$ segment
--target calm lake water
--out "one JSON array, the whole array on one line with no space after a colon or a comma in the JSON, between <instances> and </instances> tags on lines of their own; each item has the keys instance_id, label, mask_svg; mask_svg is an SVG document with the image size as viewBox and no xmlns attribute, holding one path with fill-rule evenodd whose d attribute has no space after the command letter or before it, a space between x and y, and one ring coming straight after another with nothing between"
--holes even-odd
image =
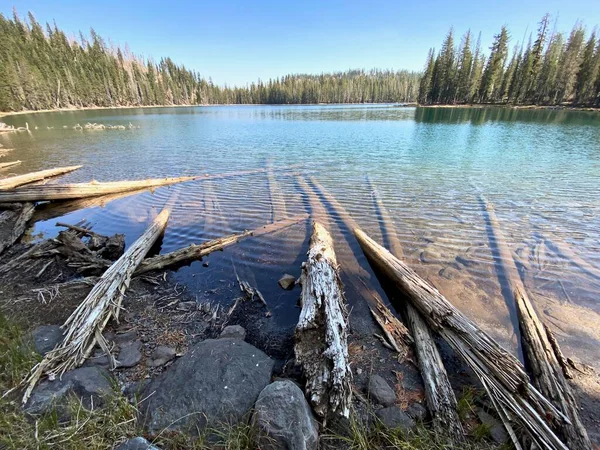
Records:
<instances>
[{"instance_id":1,"label":"calm lake water","mask_svg":"<svg viewBox=\"0 0 600 450\"><path fill-rule=\"evenodd\" d=\"M0 135L0 144L16 149L2 160L21 159L23 163L0 174L28 172L57 166L81 164L85 167L54 182L102 181L229 172L274 166L272 180L264 173L212 181L197 181L128 196L76 211L53 206L41 208L30 234L36 238L56 235L55 221L75 223L85 218L101 234L125 233L128 244L134 241L170 197L176 205L160 248L162 252L267 224L282 214L293 215L309 212L309 203L295 176L311 176L340 201L364 229L381 243L381 233L371 194L371 185L378 190L395 223L396 231L404 247L406 262L430 281L456 305L512 350L517 351L512 300L502 292L479 192L492 203L509 244L518 257L521 274L541 316L552 327L567 350L591 365L600 360L600 280L584 271L552 246L559 242L600 272L600 115L592 112L488 109L436 109L377 106L263 106L130 109L34 114L2 118L5 123L22 127L27 121L32 133ZM278 325L291 328L297 320L299 290L283 291L276 284L282 273L298 275L308 244L306 221L280 233L247 240L208 258L208 268L197 262L176 272L173 277L201 300L216 299L228 306L239 293L234 271L262 291ZM333 235L353 315L369 314L353 286L350 279L359 275L375 290L381 290L364 256L340 219L333 213ZM126 130L78 131L71 127L89 122L140 127ZM281 195L271 195L270 182ZM291 166L296 169L285 172L277 169Z\"/></svg>"}]
</instances>

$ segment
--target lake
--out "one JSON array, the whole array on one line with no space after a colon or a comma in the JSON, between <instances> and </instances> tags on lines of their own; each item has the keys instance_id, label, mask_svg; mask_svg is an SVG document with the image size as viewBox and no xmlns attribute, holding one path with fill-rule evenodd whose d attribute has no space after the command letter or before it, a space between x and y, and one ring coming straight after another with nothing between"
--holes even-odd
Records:
<instances>
[{"instance_id":1,"label":"lake","mask_svg":"<svg viewBox=\"0 0 600 450\"><path fill-rule=\"evenodd\" d=\"M504 234L514 252L526 286L541 316L557 334L564 351L597 368L600 357L600 280L555 249L554 242L566 247L600 273L600 114L592 112L555 110L516 110L497 108L402 108L391 105L347 106L228 106L100 110L16 115L0 119L13 126L29 125L31 131L0 135L0 144L16 149L1 160L22 159L22 165L5 170L0 175L17 174L59 166L83 164L84 168L51 182L84 182L217 173L274 167L274 177L261 173L211 181L195 181L119 198L72 212L60 205L41 207L30 233L32 240L57 234L56 220L75 224L83 219L101 234L125 233L127 243L133 242L170 198L176 203L159 251L163 252L270 223L279 214L296 215L308 212L310 202L297 182L297 176L313 177L346 208L366 232L381 243L381 232L371 193L376 188L393 219L409 266L436 286L453 303L514 352L518 352L512 300L503 292L479 194L484 194L495 210ZM213 299L228 307L239 294L236 274L263 292L277 325L291 328L297 320L299 290L283 291L276 282L285 272L298 276L308 245L308 225L305 221L282 232L250 239L206 258L207 268L200 261L176 271L174 280L202 300ZM379 284L356 242L338 216L333 213L331 226L352 315L369 314L351 279L359 277L382 294ZM121 130L73 130L73 126L90 122L134 127ZM269 186L281 192L274 209Z\"/></svg>"}]
</instances>

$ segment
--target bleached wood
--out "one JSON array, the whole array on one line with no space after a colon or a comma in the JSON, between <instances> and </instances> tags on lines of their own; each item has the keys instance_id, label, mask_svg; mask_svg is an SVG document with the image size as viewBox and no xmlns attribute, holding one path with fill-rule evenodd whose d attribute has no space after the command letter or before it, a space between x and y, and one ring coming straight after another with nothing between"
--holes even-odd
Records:
<instances>
[{"instance_id":1,"label":"bleached wood","mask_svg":"<svg viewBox=\"0 0 600 450\"><path fill-rule=\"evenodd\" d=\"M307 259L302 268L302 287L301 302L302 308L295 333L295 351L296 361L302 368L303 374L306 379L306 393L315 412L326 421L328 417L335 415L348 417L352 393L351 384L352 375L349 366L347 340L347 315L345 301L337 268L337 262L331 237L325 228L319 222L314 222Z\"/></svg>"},{"instance_id":2,"label":"bleached wood","mask_svg":"<svg viewBox=\"0 0 600 450\"><path fill-rule=\"evenodd\" d=\"M33 216L35 207L33 203L26 202L21 205L20 209L9 211L4 211L0 213L0 254L10 247L22 236L26 229L28 223Z\"/></svg>"},{"instance_id":3,"label":"bleached wood","mask_svg":"<svg viewBox=\"0 0 600 450\"><path fill-rule=\"evenodd\" d=\"M520 362L503 348L478 326L465 316L434 288L403 263L359 229L355 229L354 233L361 247L369 259L411 302L432 329L437 332L459 354L476 374L486 389L517 448L521 447L511 424L515 423L529 433L535 442L543 448L567 450L567 446L562 442L546 423L546 415L551 414L557 417L565 416L529 382L529 378Z\"/></svg>"},{"instance_id":4,"label":"bleached wood","mask_svg":"<svg viewBox=\"0 0 600 450\"><path fill-rule=\"evenodd\" d=\"M76 170L82 167L81 165L77 166L72 166L49 169L6 178L0 180L0 191L3 191L15 188L22 185L65 174ZM0 203L4 202L27 201L34 201L27 199L21 200L0 200Z\"/></svg>"},{"instance_id":5,"label":"bleached wood","mask_svg":"<svg viewBox=\"0 0 600 450\"><path fill-rule=\"evenodd\" d=\"M4 163L0 163L0 170L15 166L21 164L21 161L19 160L15 160L17 161L13 161Z\"/></svg>"},{"instance_id":6,"label":"bleached wood","mask_svg":"<svg viewBox=\"0 0 600 450\"><path fill-rule=\"evenodd\" d=\"M95 181L88 183L62 184L31 186L8 190L0 191L0 203L5 202L37 201L65 200L99 196L109 194L162 186L193 180L198 177L186 177L124 181L100 183Z\"/></svg>"},{"instance_id":7,"label":"bleached wood","mask_svg":"<svg viewBox=\"0 0 600 450\"><path fill-rule=\"evenodd\" d=\"M103 330L110 319L114 318L118 321L121 304L124 294L128 287L135 270L160 235L164 232L169 216L169 210L165 208L154 220L148 228L114 264L103 274L82 303L75 310L62 326L65 330L62 343L45 355L42 361L32 369L26 381L27 386L23 398L23 403L26 403L33 389L41 377L45 375L58 376L67 371L81 365L87 358L97 343L104 347L106 343L102 335ZM109 352L109 356L114 367L115 362Z\"/></svg>"},{"instance_id":8,"label":"bleached wood","mask_svg":"<svg viewBox=\"0 0 600 450\"><path fill-rule=\"evenodd\" d=\"M429 328L417 311L411 304L406 302L403 306L408 325L412 334L420 370L424 384L426 400L432 419L432 424L437 432L456 441L464 441L464 430L457 412L457 401L440 354ZM404 255L401 243L398 237L390 214L376 188L367 176L367 181L371 191L376 211L379 217L383 237L389 246L390 251L397 259L402 259Z\"/></svg>"},{"instance_id":9,"label":"bleached wood","mask_svg":"<svg viewBox=\"0 0 600 450\"><path fill-rule=\"evenodd\" d=\"M526 356L526 365L530 370L534 385L568 418L568 422L559 417L549 417L554 427L559 431L568 447L586 450L592 450L591 442L579 416L578 407L571 388L565 377L559 359L563 356L555 339L552 343L544 326L540 320L529 297L499 223L493 207L484 196L480 194L480 200L487 214L488 225L494 238L494 243L499 255L497 262L500 266L510 291L514 298L521 332L521 339Z\"/></svg>"}]
</instances>

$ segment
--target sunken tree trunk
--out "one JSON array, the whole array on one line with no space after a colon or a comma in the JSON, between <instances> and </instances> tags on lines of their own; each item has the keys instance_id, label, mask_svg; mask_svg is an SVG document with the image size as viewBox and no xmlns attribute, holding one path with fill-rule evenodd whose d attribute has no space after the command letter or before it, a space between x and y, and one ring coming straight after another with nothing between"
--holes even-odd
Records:
<instances>
[{"instance_id":1,"label":"sunken tree trunk","mask_svg":"<svg viewBox=\"0 0 600 450\"><path fill-rule=\"evenodd\" d=\"M567 450L566 446L555 434L546 423L547 414L564 417L530 382L522 364L512 355L505 350L484 331L452 305L445 297L387 250L375 242L360 229L355 229L354 233L368 258L412 303L431 328L439 334L464 360L475 373L486 390L516 447L521 448L519 441L511 423L514 423L528 432L534 441L543 448Z\"/></svg>"},{"instance_id":2,"label":"sunken tree trunk","mask_svg":"<svg viewBox=\"0 0 600 450\"><path fill-rule=\"evenodd\" d=\"M410 330L412 334L420 370L424 383L427 405L430 411L434 428L439 433L457 441L464 441L464 431L457 412L457 402L439 352L429 328L417 311L410 303L404 302L404 313ZM391 253L399 259L403 258L403 251L392 220L376 188L368 180L377 213L378 213L383 237L389 247Z\"/></svg>"},{"instance_id":3,"label":"sunken tree trunk","mask_svg":"<svg viewBox=\"0 0 600 450\"><path fill-rule=\"evenodd\" d=\"M302 268L302 289L301 300L302 308L295 333L295 351L296 361L302 368L306 383L306 392L315 412L325 420L337 414L348 418L351 401L351 374L348 358L347 335L347 315L344 295L337 268L337 262L330 233L320 224L314 221L307 259Z\"/></svg>"},{"instance_id":4,"label":"sunken tree trunk","mask_svg":"<svg viewBox=\"0 0 600 450\"><path fill-rule=\"evenodd\" d=\"M489 226L494 238L494 242L500 257L498 261L516 305L521 333L521 340L526 356L526 365L531 373L534 385L570 420L565 421L557 417L551 417L552 423L562 436L569 448L578 449L592 449L591 443L579 416L578 407L571 388L564 375L563 368L559 362L562 353L555 351L544 326L539 319L529 298L508 245L499 224L493 206L481 195L480 200L486 211ZM558 344L554 339L554 344L558 349Z\"/></svg>"},{"instance_id":5,"label":"sunken tree trunk","mask_svg":"<svg viewBox=\"0 0 600 450\"><path fill-rule=\"evenodd\" d=\"M64 167L45 170L7 178L0 180L0 190L8 190L26 184L65 174L77 170L83 166L70 166L68 167ZM19 201L17 200L0 200L0 202L11 201Z\"/></svg>"},{"instance_id":6,"label":"sunken tree trunk","mask_svg":"<svg viewBox=\"0 0 600 450\"><path fill-rule=\"evenodd\" d=\"M113 369L117 363L112 356L102 332L110 319L114 318L118 321L121 304L124 294L128 287L134 272L160 235L164 232L169 216L169 209L164 209L155 219L149 227L113 265L103 274L85 299L75 310L63 325L65 335L62 343L44 356L43 360L34 367L26 381L28 385L23 397L23 403L27 401L33 389L41 377L45 375L59 375L82 364L92 351L95 345L99 344L109 357Z\"/></svg>"}]
</instances>

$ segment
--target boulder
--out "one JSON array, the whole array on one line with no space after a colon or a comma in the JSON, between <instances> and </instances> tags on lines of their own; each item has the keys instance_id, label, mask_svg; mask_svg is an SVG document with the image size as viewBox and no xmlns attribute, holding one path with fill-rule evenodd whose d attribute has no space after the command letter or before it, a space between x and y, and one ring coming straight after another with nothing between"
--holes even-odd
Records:
<instances>
[{"instance_id":1,"label":"boulder","mask_svg":"<svg viewBox=\"0 0 600 450\"><path fill-rule=\"evenodd\" d=\"M376 413L377 416L386 427L391 428L399 428L405 431L410 431L415 427L415 423L412 418L407 415L407 414L398 407L394 406L379 409Z\"/></svg>"},{"instance_id":2,"label":"boulder","mask_svg":"<svg viewBox=\"0 0 600 450\"><path fill-rule=\"evenodd\" d=\"M317 450L319 440L318 425L307 402L301 389L292 380L281 380L268 385L260 394L255 405L255 412L253 418L253 425L256 430L256 444L257 448L268 450Z\"/></svg>"},{"instance_id":3,"label":"boulder","mask_svg":"<svg viewBox=\"0 0 600 450\"><path fill-rule=\"evenodd\" d=\"M242 326L238 325L231 325L225 327L221 333L219 338L235 338L239 339L244 340L246 336L246 330Z\"/></svg>"},{"instance_id":4,"label":"boulder","mask_svg":"<svg viewBox=\"0 0 600 450\"><path fill-rule=\"evenodd\" d=\"M115 450L160 450L159 448L153 445L148 441L142 437L137 437L128 440L119 445Z\"/></svg>"},{"instance_id":5,"label":"boulder","mask_svg":"<svg viewBox=\"0 0 600 450\"><path fill-rule=\"evenodd\" d=\"M36 387L24 409L28 413L34 415L40 415L50 411L55 406L60 408L64 406L67 400L69 395L74 395L81 399L83 406L89 409L103 405L103 397L114 393L112 386L110 374L104 369L97 367L82 367L68 372L53 381L45 380Z\"/></svg>"},{"instance_id":6,"label":"boulder","mask_svg":"<svg viewBox=\"0 0 600 450\"><path fill-rule=\"evenodd\" d=\"M425 406L424 406L419 403L412 403L407 409L407 414L414 420L419 422L423 422L427 417L428 412Z\"/></svg>"},{"instance_id":7,"label":"boulder","mask_svg":"<svg viewBox=\"0 0 600 450\"><path fill-rule=\"evenodd\" d=\"M140 340L138 340L122 347L119 353L118 360L118 367L127 368L133 367L139 363L142 357L141 351L142 343Z\"/></svg>"},{"instance_id":8,"label":"boulder","mask_svg":"<svg viewBox=\"0 0 600 450\"><path fill-rule=\"evenodd\" d=\"M279 280L278 283L280 287L286 290L291 290L295 286L296 278L292 275L288 274L284 274Z\"/></svg>"},{"instance_id":9,"label":"boulder","mask_svg":"<svg viewBox=\"0 0 600 450\"><path fill-rule=\"evenodd\" d=\"M227 422L233 424L239 423L253 406L262 390L269 384L274 363L266 354L240 339L223 338L202 341L192 347L167 370L144 388L142 396L148 398L142 410L142 421L150 432L159 432L164 429L173 430L186 430L194 434L211 423Z\"/></svg>"},{"instance_id":10,"label":"boulder","mask_svg":"<svg viewBox=\"0 0 600 450\"><path fill-rule=\"evenodd\" d=\"M43 356L58 345L63 339L63 331L59 325L44 325L38 327L31 333L32 335L36 351Z\"/></svg>"},{"instance_id":11,"label":"boulder","mask_svg":"<svg viewBox=\"0 0 600 450\"><path fill-rule=\"evenodd\" d=\"M151 359L149 363L149 367L158 367L163 365L175 358L176 354L176 349L166 346L157 346L151 355Z\"/></svg>"},{"instance_id":12,"label":"boulder","mask_svg":"<svg viewBox=\"0 0 600 450\"><path fill-rule=\"evenodd\" d=\"M385 379L379 375L374 375L369 379L368 390L369 396L378 403L384 406L391 406L395 404L396 400L396 394Z\"/></svg>"}]
</instances>

